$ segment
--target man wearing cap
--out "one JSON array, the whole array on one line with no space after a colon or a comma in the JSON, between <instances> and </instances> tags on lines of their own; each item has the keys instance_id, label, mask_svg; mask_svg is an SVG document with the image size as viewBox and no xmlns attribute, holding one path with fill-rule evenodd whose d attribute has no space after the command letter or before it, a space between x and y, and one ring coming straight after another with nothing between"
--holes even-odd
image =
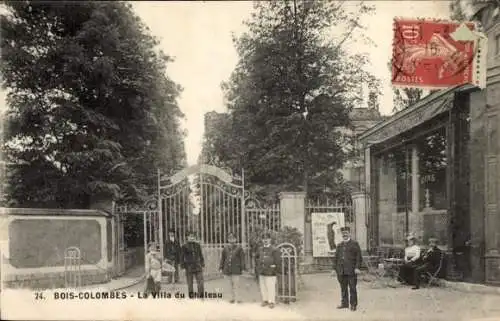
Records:
<instances>
[{"instance_id":1,"label":"man wearing cap","mask_svg":"<svg viewBox=\"0 0 500 321\"><path fill-rule=\"evenodd\" d=\"M351 239L350 227L342 227L341 230L343 241L339 244L337 246L335 257L335 270L341 289L341 305L336 308L340 309L349 308L353 311L357 309L358 302L357 297L357 275L359 274L362 261L362 255L359 243Z\"/></svg>"},{"instance_id":2,"label":"man wearing cap","mask_svg":"<svg viewBox=\"0 0 500 321\"><path fill-rule=\"evenodd\" d=\"M173 265L175 269L174 276L174 282L177 283L179 282L179 268L181 252L181 247L179 241L175 237L175 232L173 229L169 229L168 237L165 243L164 250L165 254L165 258L169 264Z\"/></svg>"},{"instance_id":3,"label":"man wearing cap","mask_svg":"<svg viewBox=\"0 0 500 321\"><path fill-rule=\"evenodd\" d=\"M259 248L256 254L257 269L256 269L259 276L259 285L263 301L261 306L267 306L270 308L274 308L276 295L276 289L277 275L281 270L281 255L278 249L271 245L271 237L270 233L265 233L263 236L263 246Z\"/></svg>"},{"instance_id":4,"label":"man wearing cap","mask_svg":"<svg viewBox=\"0 0 500 321\"><path fill-rule=\"evenodd\" d=\"M240 303L239 292L239 280L241 275L245 268L245 255L243 249L240 245L236 244L236 236L231 232L228 236L229 245L224 248L222 254L219 268L229 281L231 289L231 303Z\"/></svg>"},{"instance_id":5,"label":"man wearing cap","mask_svg":"<svg viewBox=\"0 0 500 321\"><path fill-rule=\"evenodd\" d=\"M432 274L436 273L438 269L441 262L442 252L437 246L437 238L429 238L429 249L425 252L420 261L421 264L417 266L414 270L413 274L414 286L412 289L419 289L420 285L420 281L421 275L427 272Z\"/></svg>"},{"instance_id":6,"label":"man wearing cap","mask_svg":"<svg viewBox=\"0 0 500 321\"><path fill-rule=\"evenodd\" d=\"M186 275L186 279L188 287L188 294L190 298L203 298L204 294L204 281L203 277L204 259L201 247L199 243L195 239L195 235L193 232L189 232L187 242L182 246L181 251L181 267L185 269ZM193 292L193 280L195 277L197 285L198 290L197 294Z\"/></svg>"}]
</instances>

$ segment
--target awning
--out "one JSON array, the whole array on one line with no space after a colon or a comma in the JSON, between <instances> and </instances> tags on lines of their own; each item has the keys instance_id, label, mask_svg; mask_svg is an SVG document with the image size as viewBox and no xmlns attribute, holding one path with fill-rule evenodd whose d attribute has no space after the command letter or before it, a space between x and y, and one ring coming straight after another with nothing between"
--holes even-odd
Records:
<instances>
[{"instance_id":1,"label":"awning","mask_svg":"<svg viewBox=\"0 0 500 321\"><path fill-rule=\"evenodd\" d=\"M391 118L377 125L363 133L359 138L361 143L365 145L371 145L380 143L410 130L418 126L449 110L453 107L454 97L454 91L451 91L427 103L422 104L413 108L411 107L404 111L395 115Z\"/></svg>"}]
</instances>

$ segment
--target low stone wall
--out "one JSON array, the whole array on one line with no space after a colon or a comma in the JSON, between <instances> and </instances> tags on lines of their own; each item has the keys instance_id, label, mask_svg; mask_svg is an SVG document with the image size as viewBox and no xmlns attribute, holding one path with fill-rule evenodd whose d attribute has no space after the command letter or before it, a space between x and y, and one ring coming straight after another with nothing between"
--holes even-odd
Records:
<instances>
[{"instance_id":1,"label":"low stone wall","mask_svg":"<svg viewBox=\"0 0 500 321\"><path fill-rule=\"evenodd\" d=\"M306 262L299 263L299 273L302 274L308 274L319 273L323 272L332 271L333 267L333 261L334 259L330 257L323 257L319 258L314 258L312 263L304 263Z\"/></svg>"},{"instance_id":2,"label":"low stone wall","mask_svg":"<svg viewBox=\"0 0 500 321\"><path fill-rule=\"evenodd\" d=\"M37 273L17 275L11 275L5 276L3 282L5 288L19 288L42 289L46 289L61 288L65 287L65 272L48 272L46 273ZM110 271L96 269L94 270L84 270L80 272L81 280L81 286L88 286L88 285L105 283L110 281Z\"/></svg>"}]
</instances>

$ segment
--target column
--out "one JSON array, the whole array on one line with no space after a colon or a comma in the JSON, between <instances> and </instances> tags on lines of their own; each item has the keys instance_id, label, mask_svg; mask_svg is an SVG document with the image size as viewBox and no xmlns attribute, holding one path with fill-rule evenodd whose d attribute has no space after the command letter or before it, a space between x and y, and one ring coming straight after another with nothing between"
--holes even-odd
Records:
<instances>
[{"instance_id":1,"label":"column","mask_svg":"<svg viewBox=\"0 0 500 321\"><path fill-rule=\"evenodd\" d=\"M91 198L89 208L93 210L99 210L105 212L112 217L105 217L103 221L101 240L102 238L102 256L104 264L108 272L108 276L114 274L114 267L116 264L115 255L112 255L112 259L109 263L107 257L108 248L110 245L113 250L115 248L116 236L114 232L115 225L113 221L114 202L112 198L107 195L101 194L99 195L92 195ZM108 238L107 233L111 233L111 244L108 244ZM107 228L108 220L111 225L111 231Z\"/></svg>"},{"instance_id":2,"label":"column","mask_svg":"<svg viewBox=\"0 0 500 321\"><path fill-rule=\"evenodd\" d=\"M352 201L354 209L355 221L355 238L358 242L360 246L362 251L368 251L368 239L366 219L367 219L367 210L366 206L367 202L367 194L364 192L353 192L352 195Z\"/></svg>"},{"instance_id":3,"label":"column","mask_svg":"<svg viewBox=\"0 0 500 321\"><path fill-rule=\"evenodd\" d=\"M414 232L418 239L422 240L423 236L422 218L419 213L419 204L420 194L419 196L420 189L419 182L420 178L419 169L419 163L418 148L415 144L411 148L411 176L412 196L412 200L410 212L409 217L409 228L410 232Z\"/></svg>"},{"instance_id":4,"label":"column","mask_svg":"<svg viewBox=\"0 0 500 321\"><path fill-rule=\"evenodd\" d=\"M398 231L403 229L398 220L397 205L397 189L396 182L397 178L396 165L394 161L390 161L386 156L377 172L379 172L378 177L379 177L378 186L379 195L377 195L378 207L379 215L378 219L379 233L379 244L392 244L400 242L402 237Z\"/></svg>"},{"instance_id":5,"label":"column","mask_svg":"<svg viewBox=\"0 0 500 321\"><path fill-rule=\"evenodd\" d=\"M366 147L364 151L364 162L365 176L364 174L365 180L364 184L365 186L365 191L370 192L371 190L371 158L370 147Z\"/></svg>"},{"instance_id":6,"label":"column","mask_svg":"<svg viewBox=\"0 0 500 321\"><path fill-rule=\"evenodd\" d=\"M281 227L287 226L297 228L303 236L304 251L306 254L310 252L312 258L312 235L311 224L308 222L308 228L306 228L305 217L305 192L280 192L280 217Z\"/></svg>"}]
</instances>

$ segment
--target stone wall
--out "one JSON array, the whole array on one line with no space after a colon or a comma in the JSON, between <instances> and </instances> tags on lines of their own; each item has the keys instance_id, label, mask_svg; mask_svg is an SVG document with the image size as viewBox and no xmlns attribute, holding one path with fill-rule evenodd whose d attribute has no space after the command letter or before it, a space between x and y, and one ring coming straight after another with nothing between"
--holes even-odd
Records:
<instances>
[{"instance_id":1,"label":"stone wall","mask_svg":"<svg viewBox=\"0 0 500 321\"><path fill-rule=\"evenodd\" d=\"M6 228L5 239L2 243L2 274L5 287L51 288L64 286L66 265L71 263L71 268L80 270L81 284L85 285L109 281L113 273L113 259L112 254L113 238L109 237L110 231L110 215L98 210L48 209L39 209L10 208L2 210L2 220ZM80 259L70 263L66 258L66 250L71 247L77 247L80 252Z\"/></svg>"},{"instance_id":2,"label":"stone wall","mask_svg":"<svg viewBox=\"0 0 500 321\"><path fill-rule=\"evenodd\" d=\"M34 273L14 275L5 275L3 282L5 288L18 288L41 289L48 289L61 288L65 287L65 272L46 272L42 273ZM81 286L85 286L93 284L98 284L105 283L110 281L110 271L95 269L93 270L85 270L81 271Z\"/></svg>"},{"instance_id":3,"label":"stone wall","mask_svg":"<svg viewBox=\"0 0 500 321\"><path fill-rule=\"evenodd\" d=\"M101 246L101 226L97 220L87 219L76 220L72 219L53 219L49 218L37 219L22 218L12 220L9 224L9 264L18 269L25 268L55 267L64 266L64 252L68 247L75 246L80 249L84 264L97 264L102 259Z\"/></svg>"}]
</instances>

